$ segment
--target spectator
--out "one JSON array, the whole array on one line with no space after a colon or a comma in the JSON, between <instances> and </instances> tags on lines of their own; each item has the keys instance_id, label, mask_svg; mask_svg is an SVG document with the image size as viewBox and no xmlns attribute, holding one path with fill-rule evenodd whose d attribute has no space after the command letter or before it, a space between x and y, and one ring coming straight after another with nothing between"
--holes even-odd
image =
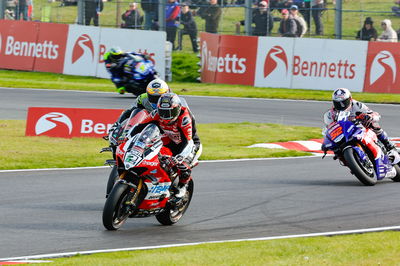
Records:
<instances>
[{"instance_id":1,"label":"spectator","mask_svg":"<svg viewBox=\"0 0 400 266\"><path fill-rule=\"evenodd\" d=\"M312 14L316 30L316 35L323 35L323 28L322 17L322 13L325 7L324 4L324 0L311 0Z\"/></svg>"},{"instance_id":2,"label":"spectator","mask_svg":"<svg viewBox=\"0 0 400 266\"><path fill-rule=\"evenodd\" d=\"M124 12L126 13L122 14L122 19L124 22L121 26L122 28L141 29L143 21L143 17L141 13L138 9L137 7L137 3L133 2L129 4L129 9Z\"/></svg>"},{"instance_id":3,"label":"spectator","mask_svg":"<svg viewBox=\"0 0 400 266\"><path fill-rule=\"evenodd\" d=\"M99 16L101 13L103 9L103 1L101 0L85 0L85 25L90 25L91 20L93 20L94 27L95 26L99 26Z\"/></svg>"},{"instance_id":4,"label":"spectator","mask_svg":"<svg viewBox=\"0 0 400 266\"><path fill-rule=\"evenodd\" d=\"M268 8L268 4L266 1L262 1L258 3L258 8L255 8L252 13L252 21L255 25L256 26L252 28L252 35L257 36L269 36L273 28L273 24L274 22L272 16L269 11ZM238 31L240 31L239 29L240 25L245 25L245 21L243 20L237 23Z\"/></svg>"},{"instance_id":5,"label":"spectator","mask_svg":"<svg viewBox=\"0 0 400 266\"><path fill-rule=\"evenodd\" d=\"M155 21L159 20L158 19L158 0L142 0L141 2L141 6L145 14L144 21L144 29L147 30L158 30L158 25Z\"/></svg>"},{"instance_id":6,"label":"spectator","mask_svg":"<svg viewBox=\"0 0 400 266\"><path fill-rule=\"evenodd\" d=\"M281 12L282 20L281 18L280 26L278 32L281 37L296 37L297 28L295 20L289 16L289 12L287 9L283 9Z\"/></svg>"},{"instance_id":7,"label":"spectator","mask_svg":"<svg viewBox=\"0 0 400 266\"><path fill-rule=\"evenodd\" d=\"M181 14L181 19L180 21L182 25L183 23L184 28L179 30L178 37L178 49L182 51L182 41L183 35L189 35L192 45L193 52L197 53L198 51L197 38L197 27L196 23L193 18L192 14L187 3L184 3L182 7Z\"/></svg>"},{"instance_id":8,"label":"spectator","mask_svg":"<svg viewBox=\"0 0 400 266\"><path fill-rule=\"evenodd\" d=\"M15 20L16 9L17 5L18 4L16 0L7 0L6 5L5 13L5 17L3 18L10 20Z\"/></svg>"},{"instance_id":9,"label":"spectator","mask_svg":"<svg viewBox=\"0 0 400 266\"><path fill-rule=\"evenodd\" d=\"M304 2L300 9L300 13L303 15L304 19L305 20L307 24L307 28L310 29L311 19L311 0L304 0Z\"/></svg>"},{"instance_id":10,"label":"spectator","mask_svg":"<svg viewBox=\"0 0 400 266\"><path fill-rule=\"evenodd\" d=\"M297 29L296 36L297 37L303 37L304 35L307 31L307 25L303 17L301 16L299 16L298 6L296 5L292 5L290 9L290 16L295 20Z\"/></svg>"},{"instance_id":11,"label":"spectator","mask_svg":"<svg viewBox=\"0 0 400 266\"><path fill-rule=\"evenodd\" d=\"M177 28L180 24L176 21L179 19L180 9L180 7L176 0L168 0L168 2L166 5L166 16L165 14L166 22L166 27L167 41L171 42L173 47L173 50L175 50L175 43Z\"/></svg>"},{"instance_id":12,"label":"spectator","mask_svg":"<svg viewBox=\"0 0 400 266\"><path fill-rule=\"evenodd\" d=\"M400 0L398 1L393 2L398 6L393 6L392 9L393 13L395 14L393 15L400 16Z\"/></svg>"},{"instance_id":13,"label":"spectator","mask_svg":"<svg viewBox=\"0 0 400 266\"><path fill-rule=\"evenodd\" d=\"M362 28L357 33L356 39L361 40L372 41L376 41L377 37L377 32L375 28L373 26L373 19L372 21L371 17L367 17L364 22L364 24Z\"/></svg>"},{"instance_id":14,"label":"spectator","mask_svg":"<svg viewBox=\"0 0 400 266\"><path fill-rule=\"evenodd\" d=\"M211 33L218 33L218 27L222 12L221 7L217 4L217 0L209 0L209 4L205 6L200 7L200 8L197 13L201 18L205 20L205 31Z\"/></svg>"},{"instance_id":15,"label":"spectator","mask_svg":"<svg viewBox=\"0 0 400 266\"><path fill-rule=\"evenodd\" d=\"M21 13L22 15L22 19L26 21L28 20L28 9L27 0L17 0L18 4L17 5L15 17L16 20L20 20L21 18Z\"/></svg>"},{"instance_id":16,"label":"spectator","mask_svg":"<svg viewBox=\"0 0 400 266\"><path fill-rule=\"evenodd\" d=\"M396 31L393 30L391 20L387 19L386 19L382 21L381 26L383 30L382 34L378 37L377 41L386 42L397 42L398 40L397 34Z\"/></svg>"}]
</instances>

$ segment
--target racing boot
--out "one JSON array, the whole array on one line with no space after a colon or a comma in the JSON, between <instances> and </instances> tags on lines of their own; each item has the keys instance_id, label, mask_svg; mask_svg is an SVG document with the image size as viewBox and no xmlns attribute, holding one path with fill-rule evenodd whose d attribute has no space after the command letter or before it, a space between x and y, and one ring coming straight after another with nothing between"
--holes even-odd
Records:
<instances>
[{"instance_id":1,"label":"racing boot","mask_svg":"<svg viewBox=\"0 0 400 266\"><path fill-rule=\"evenodd\" d=\"M378 138L382 143L385 147L387 151L390 151L396 148L395 144L391 141L390 141L386 132L384 131L382 131L382 133L376 136L378 137Z\"/></svg>"},{"instance_id":2,"label":"racing boot","mask_svg":"<svg viewBox=\"0 0 400 266\"><path fill-rule=\"evenodd\" d=\"M117 92L120 94L124 94L125 92L125 87L119 87L118 89L117 87Z\"/></svg>"}]
</instances>

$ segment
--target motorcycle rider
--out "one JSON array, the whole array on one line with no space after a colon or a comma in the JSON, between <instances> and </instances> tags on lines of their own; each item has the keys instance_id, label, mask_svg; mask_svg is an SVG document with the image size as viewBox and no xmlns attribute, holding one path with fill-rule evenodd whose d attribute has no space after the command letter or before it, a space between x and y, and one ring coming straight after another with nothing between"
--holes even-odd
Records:
<instances>
[{"instance_id":1,"label":"motorcycle rider","mask_svg":"<svg viewBox=\"0 0 400 266\"><path fill-rule=\"evenodd\" d=\"M114 47L107 51L104 55L103 59L104 59L105 66L107 70L111 75L111 80L115 85L119 94L124 94L126 90L126 83L134 80L127 80L126 74L124 70L126 66L133 66L140 62L150 60L149 56L133 52L128 52L130 53L125 52L118 47ZM156 73L153 74L156 75Z\"/></svg>"},{"instance_id":2,"label":"motorcycle rider","mask_svg":"<svg viewBox=\"0 0 400 266\"><path fill-rule=\"evenodd\" d=\"M158 100L162 94L169 93L171 91L167 83L163 80L159 78L156 78L149 83L146 88L146 93L139 95L133 105L128 109L124 111L113 126L113 128L120 125L124 120L128 118L134 110L138 108L145 109L150 113L157 108L157 104Z\"/></svg>"},{"instance_id":3,"label":"motorcycle rider","mask_svg":"<svg viewBox=\"0 0 400 266\"><path fill-rule=\"evenodd\" d=\"M191 170L195 165L202 151L202 146L198 137L194 118L189 109L183 105L180 98L174 93L165 93L158 99L157 109L152 112L138 125L134 129L133 134L141 131L148 123L154 123L159 126L159 127L163 133L163 140L164 146L170 149L173 155L172 160L180 171L179 181L175 197L178 199L182 198L186 193L187 189L187 185L191 178Z\"/></svg>"},{"instance_id":4,"label":"motorcycle rider","mask_svg":"<svg viewBox=\"0 0 400 266\"><path fill-rule=\"evenodd\" d=\"M339 88L334 90L332 97L333 105L331 109L324 114L324 122L327 126L336 120L336 114L340 111L349 111L354 118L359 119L364 127L372 129L382 143L388 151L395 149L394 143L390 141L386 132L380 127L379 122L380 117L379 113L375 112L366 106L364 103L354 100L350 92L347 88ZM321 148L324 151L328 150L323 144Z\"/></svg>"}]
</instances>

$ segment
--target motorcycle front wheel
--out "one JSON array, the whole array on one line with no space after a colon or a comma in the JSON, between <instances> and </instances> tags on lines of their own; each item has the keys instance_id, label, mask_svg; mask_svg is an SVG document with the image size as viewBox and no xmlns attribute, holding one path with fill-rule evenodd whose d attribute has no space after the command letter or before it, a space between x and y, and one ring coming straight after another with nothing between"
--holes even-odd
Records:
<instances>
[{"instance_id":1,"label":"motorcycle front wheel","mask_svg":"<svg viewBox=\"0 0 400 266\"><path fill-rule=\"evenodd\" d=\"M188 186L186 194L182 199L182 203L178 204L178 206L175 206L175 205L171 203L167 203L167 205L164 210L164 211L157 215L156 214L156 219L163 225L171 225L177 223L182 217L188 208L191 201L194 189L194 184L193 179L191 179L188 184Z\"/></svg>"},{"instance_id":2,"label":"motorcycle front wheel","mask_svg":"<svg viewBox=\"0 0 400 266\"><path fill-rule=\"evenodd\" d=\"M347 163L347 165L360 182L367 186L372 186L376 184L377 182L377 178L375 174L373 162L369 159L368 155L365 162L362 161L358 154L354 149L350 147L344 150L344 157Z\"/></svg>"},{"instance_id":3,"label":"motorcycle front wheel","mask_svg":"<svg viewBox=\"0 0 400 266\"><path fill-rule=\"evenodd\" d=\"M104 227L108 230L117 230L124 224L127 219L129 215L129 207L125 204L128 194L129 190L129 186L121 183L117 183L113 188L107 199L103 210L103 214L102 218Z\"/></svg>"},{"instance_id":4,"label":"motorcycle front wheel","mask_svg":"<svg viewBox=\"0 0 400 266\"><path fill-rule=\"evenodd\" d=\"M115 183L118 179L119 177L118 173L118 169L117 165L114 165L110 173L107 184L106 193L106 199L110 193Z\"/></svg>"}]
</instances>

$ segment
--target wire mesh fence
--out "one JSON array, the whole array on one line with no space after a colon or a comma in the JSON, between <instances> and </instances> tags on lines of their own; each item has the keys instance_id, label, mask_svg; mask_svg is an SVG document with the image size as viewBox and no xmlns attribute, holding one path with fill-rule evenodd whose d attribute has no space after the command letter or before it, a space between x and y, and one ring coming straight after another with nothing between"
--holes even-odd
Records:
<instances>
[{"instance_id":1,"label":"wire mesh fence","mask_svg":"<svg viewBox=\"0 0 400 266\"><path fill-rule=\"evenodd\" d=\"M4 19L21 19L46 22L73 24L77 23L89 25L97 25L105 27L124 27L138 29L158 29L159 23L157 14L160 9L158 0L142 0L136 3L128 0L111 0L107 1L97 0L2 0L5 6ZM355 39L358 31L362 28L367 17L371 18L378 33L382 33L381 21L385 19L391 19L393 29L397 31L400 27L400 5L398 1L390 0L343 0L342 17L342 39ZM273 19L273 26L270 36L279 36L278 31L283 9L289 9L293 4L297 4L300 12L308 23L308 30L304 37L312 37L335 38L335 20L336 6L334 0L329 0L320 8L306 7L307 1L291 0L269 0L269 11ZM244 0L209 0L218 2L220 13L216 23L218 33L227 34L246 34L243 24L246 12ZM183 10L183 5L188 4L189 10L195 22L199 32L208 30L207 17L202 12L211 6L207 0L188 0L191 2L179 3L179 7ZM182 13L175 18L177 30L183 29ZM252 9L253 13L259 11L259 2L254 0ZM154 12L150 12L146 6L153 5ZM167 0L166 9L171 2L175 0ZM79 21L79 8L83 18ZM77 3L79 1L84 1L83 5ZM27 3L21 7L21 2ZM314 13L320 13L317 17Z\"/></svg>"}]
</instances>

